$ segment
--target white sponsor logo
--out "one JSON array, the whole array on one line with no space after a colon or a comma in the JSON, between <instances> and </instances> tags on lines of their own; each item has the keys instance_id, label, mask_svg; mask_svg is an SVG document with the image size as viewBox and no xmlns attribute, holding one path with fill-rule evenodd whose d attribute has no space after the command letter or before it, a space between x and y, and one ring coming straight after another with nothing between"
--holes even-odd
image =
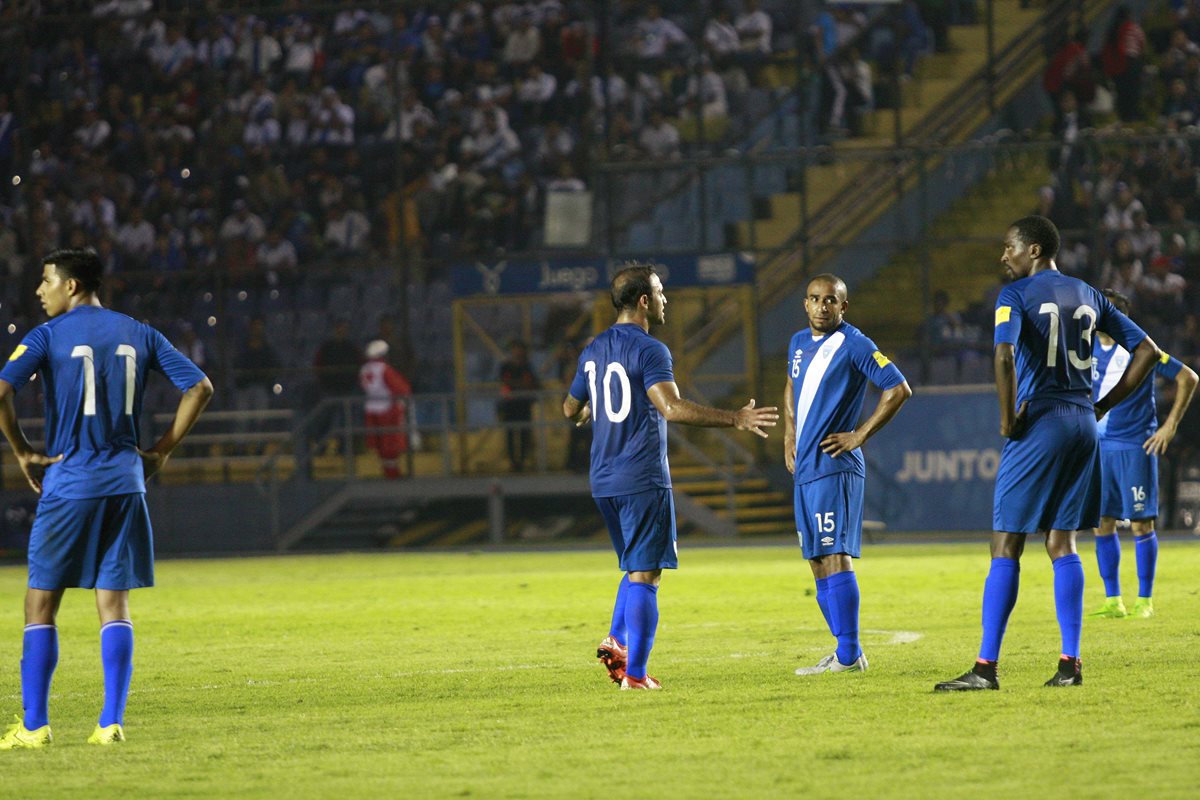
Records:
<instances>
[{"instance_id":1,"label":"white sponsor logo","mask_svg":"<svg viewBox=\"0 0 1200 800\"><path fill-rule=\"evenodd\" d=\"M821 544L824 546L830 546L834 544L834 538L827 536L821 539Z\"/></svg>"},{"instance_id":2,"label":"white sponsor logo","mask_svg":"<svg viewBox=\"0 0 1200 800\"><path fill-rule=\"evenodd\" d=\"M507 261L501 261L491 268L481 262L476 263L476 269L481 273L483 284L483 291L487 294L498 294L500 289L500 277L507 266Z\"/></svg>"},{"instance_id":3,"label":"white sponsor logo","mask_svg":"<svg viewBox=\"0 0 1200 800\"><path fill-rule=\"evenodd\" d=\"M721 283L730 283L736 278L736 261L733 255L729 254L718 255L700 256L697 260L697 267L698 277L701 281Z\"/></svg>"},{"instance_id":4,"label":"white sponsor logo","mask_svg":"<svg viewBox=\"0 0 1200 800\"><path fill-rule=\"evenodd\" d=\"M919 483L952 482L981 479L990 480L995 478L999 466L1000 454L996 449L975 450L974 449L953 450L905 451L902 469L894 475L899 483Z\"/></svg>"},{"instance_id":5,"label":"white sponsor logo","mask_svg":"<svg viewBox=\"0 0 1200 800\"><path fill-rule=\"evenodd\" d=\"M541 273L538 288L542 290L553 289L563 289L578 291L589 288L595 285L598 279L598 271L592 267L574 267L552 268L546 261L541 264Z\"/></svg>"}]
</instances>

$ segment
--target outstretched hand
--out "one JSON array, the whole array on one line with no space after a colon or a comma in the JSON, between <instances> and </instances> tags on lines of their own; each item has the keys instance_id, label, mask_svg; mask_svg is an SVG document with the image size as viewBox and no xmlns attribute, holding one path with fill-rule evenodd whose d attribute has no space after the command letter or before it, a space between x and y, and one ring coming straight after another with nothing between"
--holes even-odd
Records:
<instances>
[{"instance_id":1,"label":"outstretched hand","mask_svg":"<svg viewBox=\"0 0 1200 800\"><path fill-rule=\"evenodd\" d=\"M65 457L61 454L53 457L32 451L24 453L17 453L16 457L22 471L31 487L36 493L41 494L42 490L42 481L46 468L50 465L61 461Z\"/></svg>"},{"instance_id":2,"label":"outstretched hand","mask_svg":"<svg viewBox=\"0 0 1200 800\"><path fill-rule=\"evenodd\" d=\"M735 412L735 426L736 430L750 431L763 438L767 438L768 433L761 428L776 426L779 418L777 407L769 407L755 408L755 399L750 399L747 405Z\"/></svg>"}]
</instances>

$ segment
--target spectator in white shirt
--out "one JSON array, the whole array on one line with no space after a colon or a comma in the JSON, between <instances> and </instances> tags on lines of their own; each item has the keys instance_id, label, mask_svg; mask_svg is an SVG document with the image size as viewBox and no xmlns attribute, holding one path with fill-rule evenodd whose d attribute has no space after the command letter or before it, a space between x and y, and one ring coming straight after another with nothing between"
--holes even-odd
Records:
<instances>
[{"instance_id":1,"label":"spectator in white shirt","mask_svg":"<svg viewBox=\"0 0 1200 800\"><path fill-rule=\"evenodd\" d=\"M162 76L172 79L189 71L195 57L195 47L182 33L177 27L172 26L167 28L164 40L152 48L148 54L151 61L158 69Z\"/></svg>"},{"instance_id":2,"label":"spectator in white shirt","mask_svg":"<svg viewBox=\"0 0 1200 800\"><path fill-rule=\"evenodd\" d=\"M131 206L129 220L118 227L115 238L116 242L121 253L130 261L141 264L148 257L154 246L156 238L156 232L154 226L144 218L144 212L140 205Z\"/></svg>"},{"instance_id":3,"label":"spectator in white shirt","mask_svg":"<svg viewBox=\"0 0 1200 800\"><path fill-rule=\"evenodd\" d=\"M683 31L672 21L662 16L661 9L657 3L652 3L647 6L646 16L636 22L634 32L636 53L639 58L650 60L661 60L666 56L671 46L685 44L688 40Z\"/></svg>"},{"instance_id":4,"label":"spectator in white shirt","mask_svg":"<svg viewBox=\"0 0 1200 800\"><path fill-rule=\"evenodd\" d=\"M74 136L88 151L96 151L104 146L112 133L111 125L105 120L100 117L94 105L89 103L84 106L84 123L74 131Z\"/></svg>"},{"instance_id":5,"label":"spectator in white shirt","mask_svg":"<svg viewBox=\"0 0 1200 800\"><path fill-rule=\"evenodd\" d=\"M660 109L651 110L649 123L643 128L638 137L638 144L648 157L652 159L674 159L680 157L680 136L678 131L664 116Z\"/></svg>"},{"instance_id":6,"label":"spectator in white shirt","mask_svg":"<svg viewBox=\"0 0 1200 800\"><path fill-rule=\"evenodd\" d=\"M104 196L99 187L92 187L89 191L87 199L75 204L72 214L72 222L77 226L84 228L90 237L112 234L116 227L116 207L112 200Z\"/></svg>"},{"instance_id":7,"label":"spectator in white shirt","mask_svg":"<svg viewBox=\"0 0 1200 800\"><path fill-rule=\"evenodd\" d=\"M517 26L507 35L501 59L510 66L517 66L527 64L534 60L540 53L542 48L541 33L539 29L533 25L532 16L528 13L522 13L518 18Z\"/></svg>"},{"instance_id":8,"label":"spectator in white shirt","mask_svg":"<svg viewBox=\"0 0 1200 800\"><path fill-rule=\"evenodd\" d=\"M582 180L575 175L572 165L565 161L559 164L556 177L546 183L546 192L581 192L586 190L586 186Z\"/></svg>"},{"instance_id":9,"label":"spectator in white shirt","mask_svg":"<svg viewBox=\"0 0 1200 800\"><path fill-rule=\"evenodd\" d=\"M233 213L222 222L218 234L221 241L225 242L239 238L255 244L262 240L265 235L265 227L261 218L249 210L248 206L245 200L239 198L233 202Z\"/></svg>"},{"instance_id":10,"label":"spectator in white shirt","mask_svg":"<svg viewBox=\"0 0 1200 800\"><path fill-rule=\"evenodd\" d=\"M740 35L732 23L730 11L723 6L717 9L714 17L708 21L705 28L704 37L705 46L709 55L720 68L725 68L731 60L741 49Z\"/></svg>"},{"instance_id":11,"label":"spectator in white shirt","mask_svg":"<svg viewBox=\"0 0 1200 800\"><path fill-rule=\"evenodd\" d=\"M516 94L517 101L525 113L527 122L539 123L547 114L547 110L553 102L557 88L557 80L553 74L544 71L538 63L533 63L528 66L525 78L519 84Z\"/></svg>"},{"instance_id":12,"label":"spectator in white shirt","mask_svg":"<svg viewBox=\"0 0 1200 800\"><path fill-rule=\"evenodd\" d=\"M536 148L534 158L535 162L543 168L558 161L569 159L573 156L576 144L575 137L556 120L548 120Z\"/></svg>"},{"instance_id":13,"label":"spectator in white shirt","mask_svg":"<svg viewBox=\"0 0 1200 800\"><path fill-rule=\"evenodd\" d=\"M772 19L765 11L761 10L759 0L745 0L743 12L736 18L734 25L739 37L741 50L744 54L751 55L768 56L772 53L771 43L773 24Z\"/></svg>"},{"instance_id":14,"label":"spectator in white shirt","mask_svg":"<svg viewBox=\"0 0 1200 800\"><path fill-rule=\"evenodd\" d=\"M1114 188L1114 197L1107 207L1103 220L1104 227L1108 232L1131 231L1134 227L1134 213L1138 211L1145 211L1143 204L1134 197L1131 187L1124 181L1119 181Z\"/></svg>"},{"instance_id":15,"label":"spectator in white shirt","mask_svg":"<svg viewBox=\"0 0 1200 800\"><path fill-rule=\"evenodd\" d=\"M330 210L330 215L324 231L324 240L326 247L334 251L334 255L360 254L366 251L371 229L370 222L363 213L354 209L347 210L344 204L338 202Z\"/></svg>"},{"instance_id":16,"label":"spectator in white shirt","mask_svg":"<svg viewBox=\"0 0 1200 800\"><path fill-rule=\"evenodd\" d=\"M224 70L229 61L235 56L236 48L234 41L226 32L219 22L214 22L209 25L205 35L196 46L195 60L205 68L216 71Z\"/></svg>"},{"instance_id":17,"label":"spectator in white shirt","mask_svg":"<svg viewBox=\"0 0 1200 800\"><path fill-rule=\"evenodd\" d=\"M309 125L309 136L310 144L319 145L337 145L348 146L354 144L354 134L355 112L350 106L342 102L336 90L331 87L326 87L321 90L319 102L310 116Z\"/></svg>"},{"instance_id":18,"label":"spectator in white shirt","mask_svg":"<svg viewBox=\"0 0 1200 800\"><path fill-rule=\"evenodd\" d=\"M287 280L295 276L298 264L297 252L292 242L283 236L281 231L273 227L263 242L258 245L256 252L256 259L259 268L265 273L268 285L277 286L282 279Z\"/></svg>"},{"instance_id":19,"label":"spectator in white shirt","mask_svg":"<svg viewBox=\"0 0 1200 800\"><path fill-rule=\"evenodd\" d=\"M237 51L237 55L251 75L260 75L269 73L282 56L282 49L276 39L268 34L265 22L260 20L255 22L252 29L251 35L242 41Z\"/></svg>"},{"instance_id":20,"label":"spectator in white shirt","mask_svg":"<svg viewBox=\"0 0 1200 800\"><path fill-rule=\"evenodd\" d=\"M703 118L709 120L727 116L728 112L727 98L724 83L714 70L711 63L705 57L699 81L694 74L687 79L686 99L689 104L694 103L698 104Z\"/></svg>"}]
</instances>

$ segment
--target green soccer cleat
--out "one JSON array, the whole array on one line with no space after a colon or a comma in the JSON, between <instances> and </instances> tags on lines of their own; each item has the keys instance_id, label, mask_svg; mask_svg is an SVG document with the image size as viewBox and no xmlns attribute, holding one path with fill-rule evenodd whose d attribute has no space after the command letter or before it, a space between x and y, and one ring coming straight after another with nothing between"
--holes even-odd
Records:
<instances>
[{"instance_id":1,"label":"green soccer cleat","mask_svg":"<svg viewBox=\"0 0 1200 800\"><path fill-rule=\"evenodd\" d=\"M114 723L108 726L102 727L98 724L93 732L87 739L88 744L107 746L116 743L125 741L125 737L122 726Z\"/></svg>"},{"instance_id":2,"label":"green soccer cleat","mask_svg":"<svg viewBox=\"0 0 1200 800\"><path fill-rule=\"evenodd\" d=\"M1148 597L1139 597L1135 602L1130 616L1134 618L1148 619L1155 616L1155 612L1152 598Z\"/></svg>"},{"instance_id":3,"label":"green soccer cleat","mask_svg":"<svg viewBox=\"0 0 1200 800\"><path fill-rule=\"evenodd\" d=\"M1100 608L1095 611L1088 614L1088 618L1100 618L1119 619L1129 616L1121 596L1115 597L1108 597Z\"/></svg>"},{"instance_id":4,"label":"green soccer cleat","mask_svg":"<svg viewBox=\"0 0 1200 800\"><path fill-rule=\"evenodd\" d=\"M0 750L27 749L33 749L45 747L52 742L52 734L48 724L31 731L26 729L20 716L15 716L15 723L9 727L0 739Z\"/></svg>"}]
</instances>

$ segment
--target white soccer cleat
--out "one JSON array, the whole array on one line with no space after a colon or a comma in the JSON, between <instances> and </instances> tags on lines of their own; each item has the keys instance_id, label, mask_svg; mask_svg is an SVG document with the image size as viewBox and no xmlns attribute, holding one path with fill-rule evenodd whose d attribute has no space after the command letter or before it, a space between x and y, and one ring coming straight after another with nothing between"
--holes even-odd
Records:
<instances>
[{"instance_id":1,"label":"white soccer cleat","mask_svg":"<svg viewBox=\"0 0 1200 800\"><path fill-rule=\"evenodd\" d=\"M831 664L836 663L836 652L828 655L820 659L815 666L807 667L803 667L795 670L795 674L803 676L820 674L831 670Z\"/></svg>"},{"instance_id":2,"label":"white soccer cleat","mask_svg":"<svg viewBox=\"0 0 1200 800\"><path fill-rule=\"evenodd\" d=\"M843 665L835 658L828 670L833 673L846 672L865 672L868 668L868 662L864 654L861 654L851 665Z\"/></svg>"}]
</instances>

